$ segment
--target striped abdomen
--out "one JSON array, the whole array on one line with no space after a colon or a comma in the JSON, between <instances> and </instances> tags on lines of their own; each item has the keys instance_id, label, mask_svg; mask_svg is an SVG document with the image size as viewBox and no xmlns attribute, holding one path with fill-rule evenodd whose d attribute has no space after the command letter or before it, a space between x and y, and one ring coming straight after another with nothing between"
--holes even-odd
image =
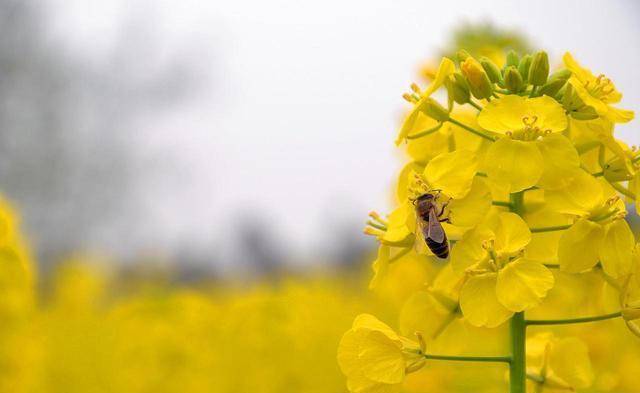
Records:
<instances>
[{"instance_id":1,"label":"striped abdomen","mask_svg":"<svg viewBox=\"0 0 640 393\"><path fill-rule=\"evenodd\" d=\"M431 239L427 237L425 237L426 244L433 253L438 257L442 259L448 258L449 254L449 246L448 241L445 234L445 238L442 243L438 243Z\"/></svg>"}]
</instances>

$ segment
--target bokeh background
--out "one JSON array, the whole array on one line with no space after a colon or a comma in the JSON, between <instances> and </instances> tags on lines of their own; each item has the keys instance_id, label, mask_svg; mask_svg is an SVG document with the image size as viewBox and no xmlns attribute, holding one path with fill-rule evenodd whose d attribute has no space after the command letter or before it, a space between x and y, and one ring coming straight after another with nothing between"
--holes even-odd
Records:
<instances>
[{"instance_id":1,"label":"bokeh background","mask_svg":"<svg viewBox=\"0 0 640 393\"><path fill-rule=\"evenodd\" d=\"M487 24L523 35L532 47L545 48L557 62L566 49L594 69L605 72L625 94L620 107L640 110L640 3L632 1L329 1L65 0L1 0L0 7L0 188L11 207L5 206L11 241L27 274L9 271L5 317L9 322L1 335L0 387L2 391L119 392L223 391L227 392L346 391L334 361L336 343L356 313L372 309L392 319L404 293L367 293L368 264L376 243L360 234L368 210L387 211L391 200L390 187L401 163L392 142L406 106L400 97L426 64L451 46L454 32L467 25ZM637 124L619 126L620 136L630 144L640 144ZM420 283L420 271L411 266L397 276Z\"/></svg>"}]
</instances>

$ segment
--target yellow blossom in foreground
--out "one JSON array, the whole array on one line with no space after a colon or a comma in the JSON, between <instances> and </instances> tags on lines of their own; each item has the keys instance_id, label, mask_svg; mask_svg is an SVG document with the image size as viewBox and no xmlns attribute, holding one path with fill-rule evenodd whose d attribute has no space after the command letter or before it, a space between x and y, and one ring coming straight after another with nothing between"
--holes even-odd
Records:
<instances>
[{"instance_id":1,"label":"yellow blossom in foreground","mask_svg":"<svg viewBox=\"0 0 640 393\"><path fill-rule=\"evenodd\" d=\"M345 333L340 342L338 349L338 362L342 371L347 377L347 385L351 393L376 393L399 392L406 374L422 366L424 362L419 344L398 335L390 328L371 315L367 314L362 314L355 318L352 329Z\"/></svg>"},{"instance_id":2,"label":"yellow blossom in foreground","mask_svg":"<svg viewBox=\"0 0 640 393\"><path fill-rule=\"evenodd\" d=\"M511 213L500 213L496 218L467 232L453 248L451 262L454 270L467 272L468 277L462 287L460 295L460 305L463 313L469 322L476 326L494 327L500 325L514 313L526 310L538 305L554 285L554 276L541 262L523 257L524 251L531 239L531 234L526 224L518 215Z\"/></svg>"},{"instance_id":3,"label":"yellow blossom in foreground","mask_svg":"<svg viewBox=\"0 0 640 393\"><path fill-rule=\"evenodd\" d=\"M510 192L517 192L539 184L543 188L553 189L563 187L578 169L580 164L579 157L571 141L559 133L565 130L568 125L567 117L562 106L553 99L547 96L527 98L516 95L508 95L492 101L484 107L478 117L478 124L484 129L498 134L502 136L487 149L484 166L490 180L504 187Z\"/></svg>"},{"instance_id":4,"label":"yellow blossom in foreground","mask_svg":"<svg viewBox=\"0 0 640 393\"><path fill-rule=\"evenodd\" d=\"M624 204L617 195L614 189L602 180L598 180L585 173L575 177L569 186L562 190L550 191L545 194L548 208L572 217L577 221L561 235L558 250L558 260L562 269L569 272L577 273L591 268L600 262L605 272L612 277L618 277L630 272L632 260L632 253L635 242L634 237L627 222L622 219L626 213Z\"/></svg>"}]
</instances>

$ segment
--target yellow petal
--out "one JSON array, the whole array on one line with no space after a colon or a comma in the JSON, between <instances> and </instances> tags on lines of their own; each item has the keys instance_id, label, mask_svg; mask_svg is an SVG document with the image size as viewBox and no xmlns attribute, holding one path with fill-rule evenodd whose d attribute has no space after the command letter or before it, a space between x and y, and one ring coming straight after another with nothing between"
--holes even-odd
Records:
<instances>
[{"instance_id":1,"label":"yellow petal","mask_svg":"<svg viewBox=\"0 0 640 393\"><path fill-rule=\"evenodd\" d=\"M455 199L464 197L468 193L470 189L477 170L478 161L476 153L464 150L456 150L456 151L439 155L430 161L427 165L424 171L424 175L428 183L433 189L440 190L447 195Z\"/></svg>"},{"instance_id":2,"label":"yellow petal","mask_svg":"<svg viewBox=\"0 0 640 393\"><path fill-rule=\"evenodd\" d=\"M385 245L380 245L378 249L378 254L377 259L373 263L373 267L374 275L369 284L369 289L376 289L387 274L389 266L390 247Z\"/></svg>"},{"instance_id":3,"label":"yellow petal","mask_svg":"<svg viewBox=\"0 0 640 393\"><path fill-rule=\"evenodd\" d=\"M443 57L436 73L435 77L430 85L426 89L422 94L422 97L428 97L439 88L443 85L446 80L455 70L455 63L450 59L446 57Z\"/></svg>"},{"instance_id":4,"label":"yellow petal","mask_svg":"<svg viewBox=\"0 0 640 393\"><path fill-rule=\"evenodd\" d=\"M527 98L516 95L507 95L497 99L493 100L485 106L478 116L478 122L481 127L487 130L504 134L509 131L514 132L521 130L525 128L525 119L529 122L535 119L534 125L542 130L550 130L552 133L562 131L568 127L568 120L563 108L557 101L550 97L546 96L531 98Z\"/></svg>"},{"instance_id":5,"label":"yellow petal","mask_svg":"<svg viewBox=\"0 0 640 393\"><path fill-rule=\"evenodd\" d=\"M523 128L523 117L528 116L526 98L515 95L507 95L498 99L494 99L485 106L478 116L478 124L483 128L487 130L504 134L509 131L519 130Z\"/></svg>"},{"instance_id":6,"label":"yellow petal","mask_svg":"<svg viewBox=\"0 0 640 393\"><path fill-rule=\"evenodd\" d=\"M603 199L603 189L599 182L592 176L583 171L577 173L566 188L559 190L553 190L545 191L545 199L550 210L560 213L584 216L601 204Z\"/></svg>"},{"instance_id":7,"label":"yellow petal","mask_svg":"<svg viewBox=\"0 0 640 393\"><path fill-rule=\"evenodd\" d=\"M486 215L492 205L492 196L491 191L486 182L486 180L480 177L474 177L470 190L464 198L460 199L454 199L449 203L448 208L450 213L449 217L453 225L469 227L478 224Z\"/></svg>"},{"instance_id":8,"label":"yellow petal","mask_svg":"<svg viewBox=\"0 0 640 393\"><path fill-rule=\"evenodd\" d=\"M372 331L362 337L360 344L360 349L359 356L361 363L361 368L364 375L368 378L377 382L389 384L394 384L402 382L404 378L406 365L400 344L389 339L386 335L379 331Z\"/></svg>"},{"instance_id":9,"label":"yellow petal","mask_svg":"<svg viewBox=\"0 0 640 393\"><path fill-rule=\"evenodd\" d=\"M430 341L434 339L446 329L446 325L455 319L455 312L451 309L436 299L430 292L424 291L419 291L406 301L400 313L399 320L399 324L400 332L407 336L412 336L416 332L420 332L426 341Z\"/></svg>"},{"instance_id":10,"label":"yellow petal","mask_svg":"<svg viewBox=\"0 0 640 393\"><path fill-rule=\"evenodd\" d=\"M503 323L511 317L513 313L502 305L498 300L496 293L497 273L487 273L470 277L464 285L460 294L460 304L463 314L469 323L475 326L482 327L497 327Z\"/></svg>"},{"instance_id":11,"label":"yellow petal","mask_svg":"<svg viewBox=\"0 0 640 393\"><path fill-rule=\"evenodd\" d=\"M497 220L490 224L490 226L495 234L495 249L499 252L503 252L509 254L513 254L518 252L524 248L531 240L531 233L528 226L521 217L514 213L505 212L498 215Z\"/></svg>"},{"instance_id":12,"label":"yellow petal","mask_svg":"<svg viewBox=\"0 0 640 393\"><path fill-rule=\"evenodd\" d=\"M337 358L338 363L343 373L348 376L356 374L360 371L359 350L359 343L361 336L356 333L352 330L348 330L342 337L338 347Z\"/></svg>"},{"instance_id":13,"label":"yellow petal","mask_svg":"<svg viewBox=\"0 0 640 393\"><path fill-rule=\"evenodd\" d=\"M455 272L463 272L468 268L485 259L487 252L482 246L484 241L495 238L495 236L491 230L483 226L478 226L466 232L462 237L453 247L451 251L451 266Z\"/></svg>"},{"instance_id":14,"label":"yellow petal","mask_svg":"<svg viewBox=\"0 0 640 393\"><path fill-rule=\"evenodd\" d=\"M604 234L602 226L585 219L580 219L571 227L565 231L560 238L558 250L558 261L562 270L572 273L578 273L593 267L597 264L599 257L599 250Z\"/></svg>"},{"instance_id":15,"label":"yellow petal","mask_svg":"<svg viewBox=\"0 0 640 393\"><path fill-rule=\"evenodd\" d=\"M521 258L508 264L502 269L498 273L496 292L501 304L511 311L518 312L526 310L539 305L542 300L553 286L554 282L553 274L545 266L540 263Z\"/></svg>"},{"instance_id":16,"label":"yellow petal","mask_svg":"<svg viewBox=\"0 0 640 393\"><path fill-rule=\"evenodd\" d=\"M576 76L579 80L583 82L595 78L591 71L581 66L574 58L569 52L566 52L563 57L563 61L568 70L572 72L572 75Z\"/></svg>"},{"instance_id":17,"label":"yellow petal","mask_svg":"<svg viewBox=\"0 0 640 393\"><path fill-rule=\"evenodd\" d=\"M628 224L625 220L617 220L607 226L605 237L599 252L600 260L603 266L604 271L611 277L617 278L630 273L631 271L633 259L633 252L635 244L635 238Z\"/></svg>"},{"instance_id":18,"label":"yellow petal","mask_svg":"<svg viewBox=\"0 0 640 393\"><path fill-rule=\"evenodd\" d=\"M582 341L576 338L570 337L557 340L552 344L549 361L550 367L555 374L574 388L581 389L590 387L593 382L594 377L587 347Z\"/></svg>"},{"instance_id":19,"label":"yellow petal","mask_svg":"<svg viewBox=\"0 0 640 393\"><path fill-rule=\"evenodd\" d=\"M634 111L630 110L620 109L610 106L608 111L606 117L610 120L616 123L626 123L634 119L635 115Z\"/></svg>"},{"instance_id":20,"label":"yellow petal","mask_svg":"<svg viewBox=\"0 0 640 393\"><path fill-rule=\"evenodd\" d=\"M413 180L415 174L422 173L424 170L424 165L414 161L405 165L398 176L398 182L396 188L397 199L399 203L404 203L408 201L408 197L409 185Z\"/></svg>"},{"instance_id":21,"label":"yellow petal","mask_svg":"<svg viewBox=\"0 0 640 393\"><path fill-rule=\"evenodd\" d=\"M580 158L574 146L570 140L564 136L559 134L555 134L544 138L537 142L540 152L544 158L543 172L538 184L541 188L548 189L557 189L567 187L578 171L582 171L580 168Z\"/></svg>"},{"instance_id":22,"label":"yellow petal","mask_svg":"<svg viewBox=\"0 0 640 393\"><path fill-rule=\"evenodd\" d=\"M535 142L528 142L509 139L511 138L502 138L492 144L488 150L485 159L485 166L489 179L499 185L503 186L513 192L521 191L536 184L542 175L544 162L543 157Z\"/></svg>"},{"instance_id":23,"label":"yellow petal","mask_svg":"<svg viewBox=\"0 0 640 393\"><path fill-rule=\"evenodd\" d=\"M399 342L399 338L395 331L389 327L389 326L382 322L373 315L364 313L365 314L359 314L355 319L352 326L353 331L365 330L370 331L379 331L387 337L392 340Z\"/></svg>"}]
</instances>

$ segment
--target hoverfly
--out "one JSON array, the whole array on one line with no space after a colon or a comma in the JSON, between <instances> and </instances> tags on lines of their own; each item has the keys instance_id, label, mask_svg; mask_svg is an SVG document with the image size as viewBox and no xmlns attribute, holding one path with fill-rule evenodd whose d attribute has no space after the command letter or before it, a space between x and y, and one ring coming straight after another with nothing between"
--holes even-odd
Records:
<instances>
[{"instance_id":1,"label":"hoverfly","mask_svg":"<svg viewBox=\"0 0 640 393\"><path fill-rule=\"evenodd\" d=\"M438 213L437 210L436 198L437 194L428 192L419 196L413 201L416 208L416 214L418 223L417 228L420 228L423 237L428 247L438 258L445 259L449 256L449 245L447 237L441 222L449 219L440 219L444 212L446 205L443 206Z\"/></svg>"}]
</instances>

